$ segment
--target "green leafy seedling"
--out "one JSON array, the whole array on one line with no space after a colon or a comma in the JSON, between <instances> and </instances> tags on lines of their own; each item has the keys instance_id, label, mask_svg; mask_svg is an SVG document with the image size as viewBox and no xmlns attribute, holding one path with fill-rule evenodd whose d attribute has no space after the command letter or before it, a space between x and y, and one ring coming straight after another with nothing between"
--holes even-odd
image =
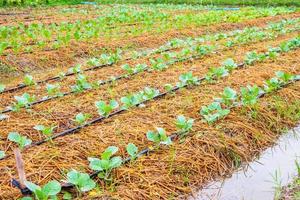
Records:
<instances>
[{"instance_id":1,"label":"green leafy seedling","mask_svg":"<svg viewBox=\"0 0 300 200\"><path fill-rule=\"evenodd\" d=\"M98 113L103 116L106 117L115 109L119 107L119 105L117 101L116 100L112 100L108 103L110 104L107 104L103 101L97 101L95 104L98 110Z\"/></svg>"},{"instance_id":2,"label":"green leafy seedling","mask_svg":"<svg viewBox=\"0 0 300 200\"><path fill-rule=\"evenodd\" d=\"M31 144L32 142L33 141L29 139L25 136L21 136L19 133L15 132L10 132L8 136L8 139L13 142L17 143L20 149L22 149L27 146Z\"/></svg>"},{"instance_id":3,"label":"green leafy seedling","mask_svg":"<svg viewBox=\"0 0 300 200\"><path fill-rule=\"evenodd\" d=\"M24 80L24 84L28 86L35 85L36 84L35 81L34 81L32 76L30 75L25 75Z\"/></svg>"},{"instance_id":4,"label":"green leafy seedling","mask_svg":"<svg viewBox=\"0 0 300 200\"><path fill-rule=\"evenodd\" d=\"M0 151L0 159L4 158L5 156L5 152L4 151Z\"/></svg>"},{"instance_id":5,"label":"green leafy seedling","mask_svg":"<svg viewBox=\"0 0 300 200\"><path fill-rule=\"evenodd\" d=\"M182 115L180 115L177 117L176 124L175 122L177 129L178 129L182 132L187 132L191 130L194 122L194 119L186 119L186 117Z\"/></svg>"},{"instance_id":6,"label":"green leafy seedling","mask_svg":"<svg viewBox=\"0 0 300 200\"><path fill-rule=\"evenodd\" d=\"M111 170L118 167L122 164L122 158L119 156L112 156L118 151L118 147L113 146L109 146L101 155L101 159L97 158L89 157L88 159L90 163L89 166L91 169L99 172L98 177L108 180Z\"/></svg>"},{"instance_id":7,"label":"green leafy seedling","mask_svg":"<svg viewBox=\"0 0 300 200\"><path fill-rule=\"evenodd\" d=\"M0 84L0 93L1 93L6 90L4 89L6 88L4 84Z\"/></svg>"},{"instance_id":8,"label":"green leafy seedling","mask_svg":"<svg viewBox=\"0 0 300 200\"><path fill-rule=\"evenodd\" d=\"M58 126L50 125L52 126L37 125L33 128L38 131L39 131L43 134L47 136L48 136L48 137L53 135L54 129Z\"/></svg>"},{"instance_id":9,"label":"green leafy seedling","mask_svg":"<svg viewBox=\"0 0 300 200\"><path fill-rule=\"evenodd\" d=\"M24 183L27 188L32 192L34 193L35 197L35 199L40 200L56 199L57 198L56 196L61 190L61 186L59 182L57 181L51 181L42 187L39 186L31 182L27 181L24 182Z\"/></svg>"},{"instance_id":10,"label":"green leafy seedling","mask_svg":"<svg viewBox=\"0 0 300 200\"><path fill-rule=\"evenodd\" d=\"M136 159L138 151L138 149L135 144L131 143L129 143L126 148L126 149L132 160Z\"/></svg>"},{"instance_id":11,"label":"green leafy seedling","mask_svg":"<svg viewBox=\"0 0 300 200\"><path fill-rule=\"evenodd\" d=\"M80 113L76 115L75 118L75 122L80 125L82 125L86 123L87 121L91 116L90 114L86 114Z\"/></svg>"},{"instance_id":12,"label":"green leafy seedling","mask_svg":"<svg viewBox=\"0 0 300 200\"><path fill-rule=\"evenodd\" d=\"M86 192L91 190L95 188L96 184L90 177L89 174L85 173L78 172L78 171L74 169L67 173L67 179L68 183L74 184L78 190L78 191L82 192Z\"/></svg>"},{"instance_id":13,"label":"green leafy seedling","mask_svg":"<svg viewBox=\"0 0 300 200\"><path fill-rule=\"evenodd\" d=\"M157 131L148 131L146 135L148 140L153 142L157 145L162 144L168 145L172 144L172 142L171 138L167 136L165 130L162 128L157 127L156 130Z\"/></svg>"}]
</instances>

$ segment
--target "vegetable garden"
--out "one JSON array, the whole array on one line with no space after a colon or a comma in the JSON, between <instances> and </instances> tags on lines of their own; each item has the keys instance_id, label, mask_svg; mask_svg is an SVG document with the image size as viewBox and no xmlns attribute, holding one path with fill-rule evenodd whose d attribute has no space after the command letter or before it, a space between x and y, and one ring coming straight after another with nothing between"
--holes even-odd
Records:
<instances>
[{"instance_id":1,"label":"vegetable garden","mask_svg":"<svg viewBox=\"0 0 300 200\"><path fill-rule=\"evenodd\" d=\"M1 8L4 16L0 21L0 193L0 199L120 199L175 199L188 197L210 181L226 176L253 159L264 149L272 145L283 131L299 122L300 116L300 34L300 14L298 8L286 7L245 7L234 10L225 10L215 6L156 4L61 6L37 9L31 8Z\"/></svg>"}]
</instances>

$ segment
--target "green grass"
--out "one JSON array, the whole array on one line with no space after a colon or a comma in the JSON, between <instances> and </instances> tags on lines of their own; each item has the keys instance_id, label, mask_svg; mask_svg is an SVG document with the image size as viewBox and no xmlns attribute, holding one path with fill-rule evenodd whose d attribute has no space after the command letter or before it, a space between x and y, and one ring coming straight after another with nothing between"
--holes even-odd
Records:
<instances>
[{"instance_id":1,"label":"green grass","mask_svg":"<svg viewBox=\"0 0 300 200\"><path fill-rule=\"evenodd\" d=\"M114 3L125 4L129 4L133 3L138 4L148 4L150 3L155 4L162 3L183 4L187 4L210 5L217 5L240 6L300 6L300 0L0 0L0 6L28 6L47 5L51 6L58 5L70 5L79 4L83 2L96 2L100 4L110 4Z\"/></svg>"},{"instance_id":2,"label":"green grass","mask_svg":"<svg viewBox=\"0 0 300 200\"><path fill-rule=\"evenodd\" d=\"M236 6L243 5L250 6L248 5L255 6L300 6L300 1L298 0L98 0L98 2L107 3L158 3L164 3L181 4L185 3L186 4L190 4L209 5L232 5Z\"/></svg>"}]
</instances>

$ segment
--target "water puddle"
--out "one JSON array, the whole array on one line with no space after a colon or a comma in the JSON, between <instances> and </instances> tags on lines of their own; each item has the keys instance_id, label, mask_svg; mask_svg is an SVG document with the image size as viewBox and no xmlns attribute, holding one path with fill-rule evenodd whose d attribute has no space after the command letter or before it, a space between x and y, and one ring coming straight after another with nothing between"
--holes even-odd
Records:
<instances>
[{"instance_id":1,"label":"water puddle","mask_svg":"<svg viewBox=\"0 0 300 200\"><path fill-rule=\"evenodd\" d=\"M208 185L197 194L189 198L189 200L273 200L274 198L276 184L287 185L297 173L295 162L295 160L300 161L300 125L298 127L290 131L279 139L278 144L262 153L258 159L250 163L247 168L236 172L229 178L216 182L214 182Z\"/></svg>"}]
</instances>

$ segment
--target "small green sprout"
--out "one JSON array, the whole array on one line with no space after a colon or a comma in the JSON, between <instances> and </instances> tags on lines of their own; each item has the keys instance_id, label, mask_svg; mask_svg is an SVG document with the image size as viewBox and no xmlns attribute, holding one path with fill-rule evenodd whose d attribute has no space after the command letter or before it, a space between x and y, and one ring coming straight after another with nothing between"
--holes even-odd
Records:
<instances>
[{"instance_id":1,"label":"small green sprout","mask_svg":"<svg viewBox=\"0 0 300 200\"><path fill-rule=\"evenodd\" d=\"M61 96L62 94L60 91L60 85L58 84L46 84L46 89L49 96Z\"/></svg>"},{"instance_id":2,"label":"small green sprout","mask_svg":"<svg viewBox=\"0 0 300 200\"><path fill-rule=\"evenodd\" d=\"M194 122L194 119L186 119L186 117L182 115L180 115L177 117L176 124L175 122L177 129L178 129L182 132L187 132L191 130Z\"/></svg>"},{"instance_id":3,"label":"small green sprout","mask_svg":"<svg viewBox=\"0 0 300 200\"><path fill-rule=\"evenodd\" d=\"M237 68L238 65L236 64L232 58L229 58L225 60L222 64L222 66L226 68L228 71L232 71L233 69Z\"/></svg>"},{"instance_id":4,"label":"small green sprout","mask_svg":"<svg viewBox=\"0 0 300 200\"><path fill-rule=\"evenodd\" d=\"M146 135L148 140L153 142L157 145L162 144L168 145L172 144L171 138L167 136L165 130L162 128L157 127L156 130L157 131L148 131Z\"/></svg>"},{"instance_id":5,"label":"small green sprout","mask_svg":"<svg viewBox=\"0 0 300 200\"><path fill-rule=\"evenodd\" d=\"M99 171L98 177L108 180L110 173L114 168L118 168L122 163L122 158L119 156L112 156L118 151L118 147L113 146L109 146L101 155L101 159L97 158L89 157L88 159L90 163L89 166L92 170Z\"/></svg>"},{"instance_id":6,"label":"small green sprout","mask_svg":"<svg viewBox=\"0 0 300 200\"><path fill-rule=\"evenodd\" d=\"M96 184L90 177L87 173L83 173L79 172L78 171L74 169L67 173L67 182L75 185L78 190L78 191L82 192L86 192L91 190L95 188Z\"/></svg>"},{"instance_id":7,"label":"small green sprout","mask_svg":"<svg viewBox=\"0 0 300 200\"><path fill-rule=\"evenodd\" d=\"M87 121L91 116L90 114L86 114L81 113L77 114L74 121L78 124L81 125L85 124Z\"/></svg>"},{"instance_id":8,"label":"small green sprout","mask_svg":"<svg viewBox=\"0 0 300 200\"><path fill-rule=\"evenodd\" d=\"M110 104L107 104L103 101L97 101L95 104L98 110L98 113L103 116L106 117L115 109L119 107L119 105L117 101L116 100L112 100L108 103Z\"/></svg>"},{"instance_id":9,"label":"small green sprout","mask_svg":"<svg viewBox=\"0 0 300 200\"><path fill-rule=\"evenodd\" d=\"M241 90L241 100L243 105L253 105L257 103L258 96L264 91L259 87L255 85L251 87L251 86L248 85L247 87L243 87L239 90Z\"/></svg>"},{"instance_id":10,"label":"small green sprout","mask_svg":"<svg viewBox=\"0 0 300 200\"><path fill-rule=\"evenodd\" d=\"M223 67L214 68L214 67L209 69L209 72L206 74L205 79L210 82L211 82L215 79L217 79L217 80L221 78L229 75L229 71L225 68L227 67L221 66Z\"/></svg>"},{"instance_id":11,"label":"small green sprout","mask_svg":"<svg viewBox=\"0 0 300 200\"><path fill-rule=\"evenodd\" d=\"M36 84L35 81L34 81L32 76L30 75L25 75L24 80L24 84L27 86L35 85Z\"/></svg>"},{"instance_id":12,"label":"small green sprout","mask_svg":"<svg viewBox=\"0 0 300 200\"><path fill-rule=\"evenodd\" d=\"M142 102L143 98L143 94L141 93L137 93L135 94L131 94L121 98L121 101L123 105L122 108L127 109L128 109Z\"/></svg>"},{"instance_id":13,"label":"small green sprout","mask_svg":"<svg viewBox=\"0 0 300 200\"><path fill-rule=\"evenodd\" d=\"M215 99L215 100L225 104L226 106L230 106L234 104L237 98L237 92L229 87L226 87L221 95L221 98L219 98Z\"/></svg>"},{"instance_id":14,"label":"small green sprout","mask_svg":"<svg viewBox=\"0 0 300 200\"><path fill-rule=\"evenodd\" d=\"M167 64L163 62L165 61L161 58L156 58L158 59L150 59L151 67L152 69L160 71L164 70L169 67L167 65Z\"/></svg>"},{"instance_id":15,"label":"small green sprout","mask_svg":"<svg viewBox=\"0 0 300 200\"><path fill-rule=\"evenodd\" d=\"M200 113L205 119L209 124L211 124L222 118L226 116L230 113L230 110L228 109L222 109L220 102L214 102L207 106L202 106Z\"/></svg>"},{"instance_id":16,"label":"small green sprout","mask_svg":"<svg viewBox=\"0 0 300 200\"><path fill-rule=\"evenodd\" d=\"M34 102L35 100L35 96L31 96L27 93L25 93L21 96L17 96L13 97L15 98L17 102L13 104L12 109L14 111L19 111L21 108L26 107L24 108L29 108L30 104Z\"/></svg>"},{"instance_id":17,"label":"small green sprout","mask_svg":"<svg viewBox=\"0 0 300 200\"><path fill-rule=\"evenodd\" d=\"M19 133L15 132L10 132L8 136L8 139L13 142L17 143L20 149L22 149L27 146L31 144L33 142L25 136L21 136Z\"/></svg>"},{"instance_id":18,"label":"small green sprout","mask_svg":"<svg viewBox=\"0 0 300 200\"><path fill-rule=\"evenodd\" d=\"M42 187L39 186L31 182L27 181L25 181L25 185L30 191L34 193L36 199L39 200L48 200L49 198L52 199L57 199L56 195L61 191L61 186L59 182L57 181L51 181Z\"/></svg>"},{"instance_id":19,"label":"small green sprout","mask_svg":"<svg viewBox=\"0 0 300 200\"><path fill-rule=\"evenodd\" d=\"M143 98L144 100L148 100L152 99L158 95L159 95L160 91L159 93L159 90L153 88L147 87L145 87L141 94L143 94Z\"/></svg>"},{"instance_id":20,"label":"small green sprout","mask_svg":"<svg viewBox=\"0 0 300 200\"><path fill-rule=\"evenodd\" d=\"M72 91L77 92L83 92L85 90L90 89L92 88L91 84L87 81L86 75L85 77L83 74L78 74L76 80L76 85L71 86Z\"/></svg>"},{"instance_id":21,"label":"small green sprout","mask_svg":"<svg viewBox=\"0 0 300 200\"><path fill-rule=\"evenodd\" d=\"M82 65L78 64L77 65L68 69L68 73L72 73L77 74L81 72L82 70L81 71L81 66Z\"/></svg>"},{"instance_id":22,"label":"small green sprout","mask_svg":"<svg viewBox=\"0 0 300 200\"><path fill-rule=\"evenodd\" d=\"M284 71L278 71L274 74L276 74L276 77L280 79L284 84L288 82L293 80L295 76L291 74L283 72Z\"/></svg>"},{"instance_id":23,"label":"small green sprout","mask_svg":"<svg viewBox=\"0 0 300 200\"><path fill-rule=\"evenodd\" d=\"M171 84L165 84L164 87L164 89L168 92L172 91L173 87L173 85Z\"/></svg>"},{"instance_id":24,"label":"small green sprout","mask_svg":"<svg viewBox=\"0 0 300 200\"><path fill-rule=\"evenodd\" d=\"M268 93L276 90L280 88L281 87L281 83L279 79L276 77L274 77L270 79L265 81L264 90Z\"/></svg>"},{"instance_id":25,"label":"small green sprout","mask_svg":"<svg viewBox=\"0 0 300 200\"><path fill-rule=\"evenodd\" d=\"M52 136L54 131L54 129L58 126L50 125L52 126L37 125L33 127L35 128L34 129L41 132L43 134L47 136L48 137Z\"/></svg>"},{"instance_id":26,"label":"small green sprout","mask_svg":"<svg viewBox=\"0 0 300 200\"><path fill-rule=\"evenodd\" d=\"M193 72L188 72L183 74L182 73L179 77L179 81L181 81L176 83L177 87L181 87L195 85L199 85L200 83L198 77L194 77L192 73Z\"/></svg>"},{"instance_id":27,"label":"small green sprout","mask_svg":"<svg viewBox=\"0 0 300 200\"><path fill-rule=\"evenodd\" d=\"M135 160L133 159L136 159L138 151L138 149L135 144L131 143L129 143L126 148L127 151L131 158L131 159Z\"/></svg>"}]
</instances>

